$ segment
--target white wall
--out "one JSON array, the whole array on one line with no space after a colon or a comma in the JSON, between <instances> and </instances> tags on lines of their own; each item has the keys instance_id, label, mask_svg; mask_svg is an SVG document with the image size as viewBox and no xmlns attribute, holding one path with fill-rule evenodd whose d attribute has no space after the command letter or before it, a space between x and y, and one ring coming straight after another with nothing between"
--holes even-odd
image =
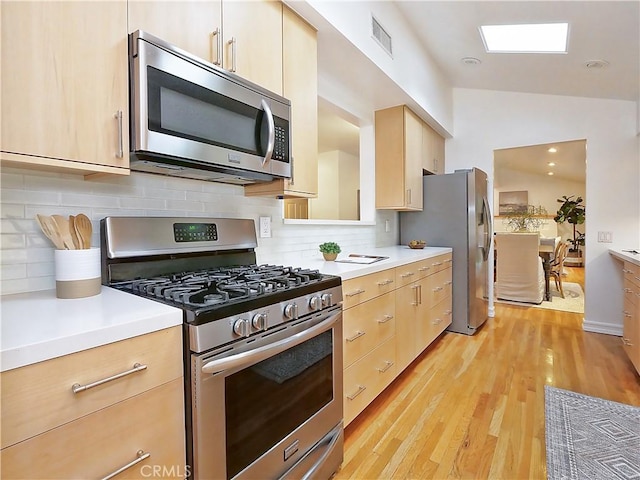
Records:
<instances>
[{"instance_id":1,"label":"white wall","mask_svg":"<svg viewBox=\"0 0 640 480\"><path fill-rule=\"evenodd\" d=\"M309 200L309 219L317 219L358 220L358 212L359 168L360 159L343 151L336 150L328 152L318 154L318 197Z\"/></svg>"},{"instance_id":2,"label":"white wall","mask_svg":"<svg viewBox=\"0 0 640 480\"><path fill-rule=\"evenodd\" d=\"M493 182L493 150L498 149L580 139L587 140L587 165L586 192L589 227L586 232L586 293L584 330L620 335L622 330L622 285L621 264L608 255L608 248L640 248L640 138L636 136L636 102L465 89L454 89L454 137L446 142L446 171L475 166L485 170ZM597 243L597 231L613 231L613 244ZM493 195L493 184L488 191Z\"/></svg>"}]
</instances>

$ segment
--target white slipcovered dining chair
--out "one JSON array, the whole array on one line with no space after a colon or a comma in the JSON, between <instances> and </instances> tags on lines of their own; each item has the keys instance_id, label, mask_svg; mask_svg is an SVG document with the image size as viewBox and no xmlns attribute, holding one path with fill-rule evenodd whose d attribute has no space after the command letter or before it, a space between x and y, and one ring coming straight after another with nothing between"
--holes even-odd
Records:
<instances>
[{"instance_id":1,"label":"white slipcovered dining chair","mask_svg":"<svg viewBox=\"0 0 640 480\"><path fill-rule=\"evenodd\" d=\"M497 265L496 297L499 299L522 302L540 304L544 298L545 290L545 280L542 259L539 255L539 233L496 233Z\"/></svg>"}]
</instances>

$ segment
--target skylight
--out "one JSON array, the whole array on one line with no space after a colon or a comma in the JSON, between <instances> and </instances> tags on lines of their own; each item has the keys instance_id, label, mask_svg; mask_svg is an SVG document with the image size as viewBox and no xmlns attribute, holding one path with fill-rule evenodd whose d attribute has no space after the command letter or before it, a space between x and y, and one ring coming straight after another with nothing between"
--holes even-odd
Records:
<instances>
[{"instance_id":1,"label":"skylight","mask_svg":"<svg viewBox=\"0 0 640 480\"><path fill-rule=\"evenodd\" d=\"M547 24L494 25L479 27L487 53L567 53L568 37L568 23L551 23Z\"/></svg>"}]
</instances>

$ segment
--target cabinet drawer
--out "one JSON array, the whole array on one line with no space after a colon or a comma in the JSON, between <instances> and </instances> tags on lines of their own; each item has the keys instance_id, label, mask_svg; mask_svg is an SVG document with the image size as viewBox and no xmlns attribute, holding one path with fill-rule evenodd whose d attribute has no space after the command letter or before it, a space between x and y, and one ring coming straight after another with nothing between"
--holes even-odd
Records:
<instances>
[{"instance_id":1,"label":"cabinet drawer","mask_svg":"<svg viewBox=\"0 0 640 480\"><path fill-rule=\"evenodd\" d=\"M624 297L625 301L628 301L636 305L640 305L640 286L637 285L631 282L631 280L625 277L624 282Z\"/></svg>"},{"instance_id":2,"label":"cabinet drawer","mask_svg":"<svg viewBox=\"0 0 640 480\"><path fill-rule=\"evenodd\" d=\"M397 287L401 287L412 283L426 276L432 272L429 259L424 261L414 262L404 265L396 267L396 273Z\"/></svg>"},{"instance_id":3,"label":"cabinet drawer","mask_svg":"<svg viewBox=\"0 0 640 480\"><path fill-rule=\"evenodd\" d=\"M394 335L395 331L395 296L394 291L360 304L343 312L343 365L347 367L362 357L386 339Z\"/></svg>"},{"instance_id":4,"label":"cabinet drawer","mask_svg":"<svg viewBox=\"0 0 640 480\"><path fill-rule=\"evenodd\" d=\"M640 287L640 266L634 264L630 262L625 262L623 267L624 279Z\"/></svg>"},{"instance_id":5,"label":"cabinet drawer","mask_svg":"<svg viewBox=\"0 0 640 480\"><path fill-rule=\"evenodd\" d=\"M437 256L431 259L431 273L435 273L448 268L452 267L452 254L450 253Z\"/></svg>"},{"instance_id":6,"label":"cabinet drawer","mask_svg":"<svg viewBox=\"0 0 640 480\"><path fill-rule=\"evenodd\" d=\"M391 337L367 355L352 365L344 371L344 418L345 426L349 424L397 375L395 361L395 337Z\"/></svg>"},{"instance_id":7,"label":"cabinet drawer","mask_svg":"<svg viewBox=\"0 0 640 480\"><path fill-rule=\"evenodd\" d=\"M350 279L343 282L343 308L346 309L396 289L395 269L388 269L383 271Z\"/></svg>"},{"instance_id":8,"label":"cabinet drawer","mask_svg":"<svg viewBox=\"0 0 640 480\"><path fill-rule=\"evenodd\" d=\"M33 479L102 478L135 460L138 450L151 455L147 458L118 475L117 479L150 477L154 467L164 467L164 478L185 478L183 380L179 378L142 394L133 397L5 449L1 453L1 465L2 479Z\"/></svg>"},{"instance_id":9,"label":"cabinet drawer","mask_svg":"<svg viewBox=\"0 0 640 480\"><path fill-rule=\"evenodd\" d=\"M429 306L432 306L440 302L444 299L452 296L452 281L451 276L452 270L449 268L442 270L429 277L427 287L427 292L422 293L427 296L421 300Z\"/></svg>"},{"instance_id":10,"label":"cabinet drawer","mask_svg":"<svg viewBox=\"0 0 640 480\"><path fill-rule=\"evenodd\" d=\"M418 349L419 353L423 350L437 338L452 322L452 311L451 296L431 308L426 320L418 323L419 334L417 336L422 342Z\"/></svg>"},{"instance_id":11,"label":"cabinet drawer","mask_svg":"<svg viewBox=\"0 0 640 480\"><path fill-rule=\"evenodd\" d=\"M15 369L3 372L0 377L1 384L2 448L6 447L135 395L182 376L182 349L181 326L171 328ZM146 368L74 394L71 388L76 384L85 386L131 370L137 363Z\"/></svg>"}]
</instances>

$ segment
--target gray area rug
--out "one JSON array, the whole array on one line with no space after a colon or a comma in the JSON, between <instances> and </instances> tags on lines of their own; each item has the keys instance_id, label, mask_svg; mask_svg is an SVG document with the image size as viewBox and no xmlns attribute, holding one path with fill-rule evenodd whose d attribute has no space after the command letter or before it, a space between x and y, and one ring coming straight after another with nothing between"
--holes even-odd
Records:
<instances>
[{"instance_id":1,"label":"gray area rug","mask_svg":"<svg viewBox=\"0 0 640 480\"><path fill-rule=\"evenodd\" d=\"M547 478L551 480L572 479L640 479L640 408L589 396L545 385L545 415Z\"/></svg>"}]
</instances>

